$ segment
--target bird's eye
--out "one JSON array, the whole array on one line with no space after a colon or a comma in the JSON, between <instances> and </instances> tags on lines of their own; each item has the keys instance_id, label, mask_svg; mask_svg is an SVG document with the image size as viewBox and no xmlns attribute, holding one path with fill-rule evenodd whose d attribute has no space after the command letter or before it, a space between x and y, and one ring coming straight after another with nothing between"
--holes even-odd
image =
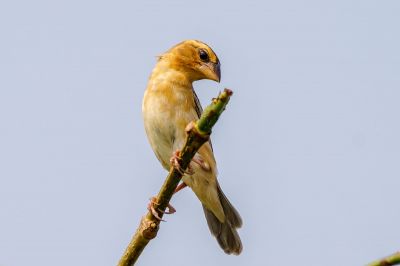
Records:
<instances>
[{"instance_id":1,"label":"bird's eye","mask_svg":"<svg viewBox=\"0 0 400 266\"><path fill-rule=\"evenodd\" d=\"M208 62L209 61L209 57L206 51L202 49L199 50L199 55L200 59L204 62Z\"/></svg>"}]
</instances>

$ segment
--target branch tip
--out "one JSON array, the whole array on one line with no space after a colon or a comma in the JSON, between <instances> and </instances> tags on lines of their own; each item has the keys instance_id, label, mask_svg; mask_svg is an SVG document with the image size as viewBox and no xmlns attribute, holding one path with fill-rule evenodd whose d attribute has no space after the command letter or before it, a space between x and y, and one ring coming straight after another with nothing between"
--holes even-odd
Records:
<instances>
[{"instance_id":1,"label":"branch tip","mask_svg":"<svg viewBox=\"0 0 400 266\"><path fill-rule=\"evenodd\" d=\"M225 88L224 91L228 96L232 96L233 95L233 91L227 88Z\"/></svg>"}]
</instances>

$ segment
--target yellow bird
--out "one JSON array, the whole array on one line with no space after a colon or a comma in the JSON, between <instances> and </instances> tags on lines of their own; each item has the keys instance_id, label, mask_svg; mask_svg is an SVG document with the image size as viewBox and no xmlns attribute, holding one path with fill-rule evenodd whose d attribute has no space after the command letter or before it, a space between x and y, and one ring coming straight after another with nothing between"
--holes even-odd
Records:
<instances>
[{"instance_id":1,"label":"yellow bird","mask_svg":"<svg viewBox=\"0 0 400 266\"><path fill-rule=\"evenodd\" d=\"M176 159L179 154L178 152L184 145L186 137L185 128L191 121L195 121L200 117L202 109L192 84L195 81L203 79L213 80L219 82L221 76L219 59L211 48L203 42L192 40L187 40L176 45L160 56L156 65L152 72L143 98L142 109L145 128L149 142L158 159L166 170L170 170L171 164L180 170ZM190 164L189 170L185 172L182 178L183 183L178 187L177 191L187 185L192 189L202 204L210 231L216 237L221 248L228 254L240 254L242 250L242 244L236 229L242 226L242 218L223 193L217 180L217 170L212 148L210 141L201 147Z\"/></svg>"}]
</instances>

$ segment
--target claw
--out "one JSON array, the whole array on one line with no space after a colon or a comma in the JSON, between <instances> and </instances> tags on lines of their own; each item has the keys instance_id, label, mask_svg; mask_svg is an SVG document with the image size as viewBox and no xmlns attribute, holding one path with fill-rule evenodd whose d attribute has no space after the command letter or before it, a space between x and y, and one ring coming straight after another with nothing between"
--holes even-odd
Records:
<instances>
[{"instance_id":1,"label":"claw","mask_svg":"<svg viewBox=\"0 0 400 266\"><path fill-rule=\"evenodd\" d=\"M176 193L187 186L186 184L182 182L182 183L178 185L174 192L175 193Z\"/></svg>"},{"instance_id":2,"label":"claw","mask_svg":"<svg viewBox=\"0 0 400 266\"><path fill-rule=\"evenodd\" d=\"M158 212L165 214L172 214L176 212L176 209L170 204L167 205L167 210L165 211L161 210L157 207L156 209L155 206L158 205L156 197L152 197L151 199L150 197L150 201L147 208L153 215L157 220L166 222L159 216Z\"/></svg>"},{"instance_id":3,"label":"claw","mask_svg":"<svg viewBox=\"0 0 400 266\"><path fill-rule=\"evenodd\" d=\"M176 212L176 210L172 205L168 204L167 209L166 211L158 210L161 212L165 214L172 214Z\"/></svg>"},{"instance_id":4,"label":"claw","mask_svg":"<svg viewBox=\"0 0 400 266\"><path fill-rule=\"evenodd\" d=\"M152 197L151 199L150 197L150 201L147 207L147 208L157 220L162 221L166 221L162 219L159 215L155 208L155 205L157 205L156 201L157 201L156 197Z\"/></svg>"},{"instance_id":5,"label":"claw","mask_svg":"<svg viewBox=\"0 0 400 266\"><path fill-rule=\"evenodd\" d=\"M178 172L182 175L193 175L194 173L193 169L189 165L187 170L182 169L182 168L179 162L180 155L180 151L178 150L174 152L170 160L170 162L174 168L178 170Z\"/></svg>"}]
</instances>

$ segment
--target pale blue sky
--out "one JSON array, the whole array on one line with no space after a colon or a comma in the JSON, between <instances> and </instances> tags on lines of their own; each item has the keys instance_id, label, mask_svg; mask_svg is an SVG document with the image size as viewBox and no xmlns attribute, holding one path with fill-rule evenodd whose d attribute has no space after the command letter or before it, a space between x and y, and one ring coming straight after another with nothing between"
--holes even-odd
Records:
<instances>
[{"instance_id":1,"label":"pale blue sky","mask_svg":"<svg viewBox=\"0 0 400 266\"><path fill-rule=\"evenodd\" d=\"M44 266L56 264L62 266L115 265L145 212L148 198L157 192L166 174L153 154L145 136L141 115L141 101L148 77L155 63L155 56L182 40L194 38L209 43L222 61L222 82L201 81L194 85L204 106L225 87L231 88L235 94L213 133L213 143L219 168L221 186L243 216L244 225L240 232L245 247L240 257L224 255L209 232L198 200L189 189L178 194L172 202L178 211L163 223L157 239L149 244L137 265L199 265L262 266L266 265L349 266L360 265L400 249L400 139L400 33L400 2L396 0L374 1L232 1L21 1L0 2L0 266Z\"/></svg>"}]
</instances>

